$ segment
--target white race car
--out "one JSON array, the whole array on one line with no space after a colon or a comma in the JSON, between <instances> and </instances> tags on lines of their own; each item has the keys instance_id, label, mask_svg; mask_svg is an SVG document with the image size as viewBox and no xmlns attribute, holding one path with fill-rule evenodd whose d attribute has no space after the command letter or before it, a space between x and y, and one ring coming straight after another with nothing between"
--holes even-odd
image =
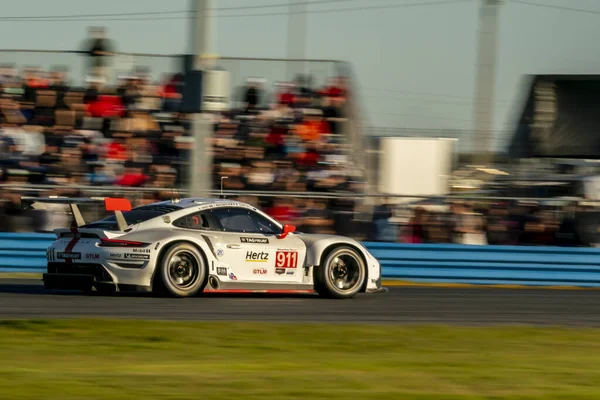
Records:
<instances>
[{"instance_id":1,"label":"white race car","mask_svg":"<svg viewBox=\"0 0 600 400\"><path fill-rule=\"evenodd\" d=\"M381 292L381 265L362 244L350 238L330 235L296 233L293 226L281 224L251 205L231 200L194 198L178 199L132 208L128 199L106 198L22 198L23 203L35 209L44 208L47 203L69 204L74 221L70 228L54 230L58 238L47 250L48 270L43 276L45 287L51 289L73 289L85 291L117 291L130 290L164 292L177 297L188 297L203 291L315 291L323 297L350 298L361 292ZM109 218L86 224L78 205L103 202L106 210L114 213Z\"/></svg>"}]
</instances>

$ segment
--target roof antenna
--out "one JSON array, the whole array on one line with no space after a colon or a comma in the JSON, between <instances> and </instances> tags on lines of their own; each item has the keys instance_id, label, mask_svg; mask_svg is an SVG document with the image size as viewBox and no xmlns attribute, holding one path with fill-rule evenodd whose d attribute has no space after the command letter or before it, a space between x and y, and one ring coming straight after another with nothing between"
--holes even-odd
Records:
<instances>
[{"instance_id":1,"label":"roof antenna","mask_svg":"<svg viewBox=\"0 0 600 400\"><path fill-rule=\"evenodd\" d=\"M229 178L226 176L222 176L220 180L221 187L220 188L220 198L222 199L226 198L224 194L223 193L224 180Z\"/></svg>"},{"instance_id":2,"label":"roof antenna","mask_svg":"<svg viewBox=\"0 0 600 400\"><path fill-rule=\"evenodd\" d=\"M172 203L177 203L181 200L180 199L179 193L176 187L173 187L172 189L172 193L176 195L171 200Z\"/></svg>"}]
</instances>

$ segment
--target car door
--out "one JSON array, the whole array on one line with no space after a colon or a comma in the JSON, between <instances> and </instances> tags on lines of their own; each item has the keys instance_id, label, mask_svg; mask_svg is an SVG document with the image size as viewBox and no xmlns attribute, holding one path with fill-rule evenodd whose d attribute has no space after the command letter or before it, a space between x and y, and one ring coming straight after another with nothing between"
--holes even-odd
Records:
<instances>
[{"instance_id":1,"label":"car door","mask_svg":"<svg viewBox=\"0 0 600 400\"><path fill-rule=\"evenodd\" d=\"M217 238L216 247L222 249L222 256L220 260L228 265L235 275L235 280L250 282L298 283L303 281L303 267L306 255L305 243L292 234L280 239L282 229L280 225L263 214L251 209L242 207L223 207L211 210L212 216L220 224L221 232L214 234Z\"/></svg>"},{"instance_id":2,"label":"car door","mask_svg":"<svg viewBox=\"0 0 600 400\"><path fill-rule=\"evenodd\" d=\"M212 253L212 260L216 259L216 262L211 262L210 273L215 273L223 280L237 280L236 276L230 268L231 256L231 250L236 248L235 244L239 244L237 240L232 236L224 235L220 224L214 218L209 210L193 212L180 218L173 222L173 225L179 228L189 230L200 236L206 241L210 248Z\"/></svg>"}]
</instances>

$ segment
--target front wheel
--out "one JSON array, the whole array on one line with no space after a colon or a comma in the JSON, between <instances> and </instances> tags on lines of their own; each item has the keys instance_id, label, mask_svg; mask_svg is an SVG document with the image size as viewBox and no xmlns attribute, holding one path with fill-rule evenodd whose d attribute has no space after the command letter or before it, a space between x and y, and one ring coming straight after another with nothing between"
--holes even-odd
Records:
<instances>
[{"instance_id":1,"label":"front wheel","mask_svg":"<svg viewBox=\"0 0 600 400\"><path fill-rule=\"evenodd\" d=\"M186 243L179 243L172 246L164 253L159 266L162 285L170 295L177 297L190 297L202 290L206 282L207 270L203 255L196 247Z\"/></svg>"},{"instance_id":2,"label":"front wheel","mask_svg":"<svg viewBox=\"0 0 600 400\"><path fill-rule=\"evenodd\" d=\"M359 292L364 285L367 273L365 263L359 253L353 248L344 246L336 248L330 252L315 272L315 289L321 296L339 298L352 298Z\"/></svg>"}]
</instances>

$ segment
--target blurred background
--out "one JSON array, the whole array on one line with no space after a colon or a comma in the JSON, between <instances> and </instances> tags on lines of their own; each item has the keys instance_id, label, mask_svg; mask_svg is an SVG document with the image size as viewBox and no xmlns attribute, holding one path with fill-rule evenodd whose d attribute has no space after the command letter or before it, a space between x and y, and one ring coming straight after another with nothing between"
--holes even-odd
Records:
<instances>
[{"instance_id":1,"label":"blurred background","mask_svg":"<svg viewBox=\"0 0 600 400\"><path fill-rule=\"evenodd\" d=\"M600 6L593 0L568 1L469 0L457 1L359 0L217 1L149 0L125 3L109 0L96 4L70 0L46 2L24 0L6 7L0 28L0 173L2 230L9 232L47 232L67 225L69 217L60 206L41 212L25 211L20 204L20 196L126 196L139 205L185 195L222 195L255 204L282 222L296 224L301 232L337 233L361 240L409 243L443 243L517 245L597 246L598 239L600 143L597 103L599 62L595 54Z\"/></svg>"}]
</instances>

